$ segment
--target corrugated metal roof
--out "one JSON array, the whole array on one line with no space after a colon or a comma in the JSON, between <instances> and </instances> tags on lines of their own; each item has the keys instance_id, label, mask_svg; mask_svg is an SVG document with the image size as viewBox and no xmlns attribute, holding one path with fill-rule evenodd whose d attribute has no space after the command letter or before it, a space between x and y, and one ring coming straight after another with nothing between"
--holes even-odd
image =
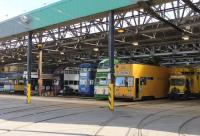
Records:
<instances>
[{"instance_id":1,"label":"corrugated metal roof","mask_svg":"<svg viewBox=\"0 0 200 136\"><path fill-rule=\"evenodd\" d=\"M46 27L61 23L78 19L96 14L105 12L110 10L114 10L120 8L129 6L135 4L139 1L143 1L141 0L62 0L60 1L42 8L37 9L23 15L18 16L0 23L0 39L14 35Z\"/></svg>"}]
</instances>

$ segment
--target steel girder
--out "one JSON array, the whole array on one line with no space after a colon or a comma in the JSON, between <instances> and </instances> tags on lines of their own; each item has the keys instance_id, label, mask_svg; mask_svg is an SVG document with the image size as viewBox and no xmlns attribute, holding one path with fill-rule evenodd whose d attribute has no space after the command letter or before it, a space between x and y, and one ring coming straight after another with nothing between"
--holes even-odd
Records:
<instances>
[{"instance_id":1,"label":"steel girder","mask_svg":"<svg viewBox=\"0 0 200 136\"><path fill-rule=\"evenodd\" d=\"M189 0L182 0L183 2L187 4L190 8L196 12L200 13L200 9L194 4Z\"/></svg>"},{"instance_id":2,"label":"steel girder","mask_svg":"<svg viewBox=\"0 0 200 136\"><path fill-rule=\"evenodd\" d=\"M122 50L129 50L138 48L142 48L136 50L139 55L143 54L143 45L148 46L158 46L163 40L165 45L173 44L174 45L184 45L181 39L183 30L184 32L189 25L189 29L186 30L197 35L200 31L198 27L200 24L199 15L195 12L183 2L179 0L171 1L167 3L155 5L150 5L151 10L153 14L156 13L156 16L147 14L143 8L140 8L128 11L123 11L118 12L115 16L115 29L122 29L126 32L122 33L117 33L115 39L118 47L116 52L118 53ZM105 16L86 21L82 20L78 23L70 25L63 25L57 28L49 29L33 33L33 44L36 45L42 41L45 50L44 55L44 60L51 60L48 62L54 62L58 60L62 60L61 63L65 61L70 62L75 62L79 63L83 61L96 60L105 57L107 44L108 18ZM20 56L25 59L26 55L25 53L28 39L27 35L26 35L3 41L0 41L0 53L8 62L12 62L12 60ZM93 47L100 47L100 52L92 52L88 53L88 49L92 51ZM139 42L140 46L138 47L132 47L132 42L136 40ZM198 38L191 36L190 42L195 44ZM34 58L36 59L37 53L37 49L33 47L34 53ZM193 4L197 6L200 5L200 2L193 0ZM166 21L158 21L157 15ZM59 51L64 51L67 55L60 55ZM165 46L168 48L165 48L166 52L170 50L169 46ZM173 24L178 28L172 29L175 27L166 22ZM56 57L47 57L50 56L55 56L54 54L57 54ZM170 54L164 55L170 57ZM189 47L187 51L191 50ZM118 54L119 57L122 54ZM129 54L124 54L127 56ZM150 56L146 56L147 58Z\"/></svg>"}]
</instances>

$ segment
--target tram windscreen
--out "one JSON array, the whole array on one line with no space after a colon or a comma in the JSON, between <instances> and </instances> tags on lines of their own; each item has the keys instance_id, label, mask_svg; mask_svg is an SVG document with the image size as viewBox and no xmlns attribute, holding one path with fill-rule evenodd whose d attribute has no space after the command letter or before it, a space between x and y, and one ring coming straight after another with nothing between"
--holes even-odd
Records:
<instances>
[{"instance_id":1,"label":"tram windscreen","mask_svg":"<svg viewBox=\"0 0 200 136\"><path fill-rule=\"evenodd\" d=\"M87 80L86 79L82 79L81 81L80 79L80 85L87 85Z\"/></svg>"},{"instance_id":2,"label":"tram windscreen","mask_svg":"<svg viewBox=\"0 0 200 136\"><path fill-rule=\"evenodd\" d=\"M107 78L96 78L96 84L103 85L107 85Z\"/></svg>"},{"instance_id":3,"label":"tram windscreen","mask_svg":"<svg viewBox=\"0 0 200 136\"><path fill-rule=\"evenodd\" d=\"M170 81L170 85L177 86L183 86L185 83L185 79L171 79Z\"/></svg>"}]
</instances>

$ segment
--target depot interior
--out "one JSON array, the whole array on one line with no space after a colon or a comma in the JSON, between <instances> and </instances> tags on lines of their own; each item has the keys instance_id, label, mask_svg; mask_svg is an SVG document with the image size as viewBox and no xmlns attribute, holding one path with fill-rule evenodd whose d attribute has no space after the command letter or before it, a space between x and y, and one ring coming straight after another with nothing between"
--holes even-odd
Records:
<instances>
[{"instance_id":1,"label":"depot interior","mask_svg":"<svg viewBox=\"0 0 200 136\"><path fill-rule=\"evenodd\" d=\"M200 62L200 41L199 36L200 32L200 20L199 16L200 10L198 7L200 3L194 0L190 3L185 0L176 0L174 1L166 1L161 3L155 2L152 5L141 3L136 4L134 8L128 7L114 11L114 49L115 47L114 55L115 59L120 61L115 65L126 64L144 64L151 70L150 66L155 66L161 68L165 67L169 69L183 68L177 71L181 76L190 75L198 75L195 79L199 78L199 74L198 70ZM104 69L109 67L108 63L109 55L108 51L109 27L109 12L86 18L82 18L75 22L68 23L42 29L33 32L33 41L32 58L31 87L33 95L55 96L58 95L79 95L79 84L89 84L95 86L96 78L98 71L101 67L101 64L105 65ZM1 39L0 40L0 91L3 93L24 93L26 89L27 67L27 57L28 33ZM141 85L153 79L154 75L142 76L144 77L138 77L139 81L132 79L127 79L131 82L133 80ZM93 73L88 81L81 80L81 70L89 71ZM39 94L38 87L39 79L42 79L42 92ZM185 83L188 89L192 83ZM194 79L189 79L184 82L189 82L193 80L194 85ZM168 81L173 75L168 75ZM168 90L172 86L168 83ZM195 84L200 84L198 80ZM93 96L94 92L95 87L93 87ZM104 78L108 78L107 74Z\"/></svg>"}]
</instances>

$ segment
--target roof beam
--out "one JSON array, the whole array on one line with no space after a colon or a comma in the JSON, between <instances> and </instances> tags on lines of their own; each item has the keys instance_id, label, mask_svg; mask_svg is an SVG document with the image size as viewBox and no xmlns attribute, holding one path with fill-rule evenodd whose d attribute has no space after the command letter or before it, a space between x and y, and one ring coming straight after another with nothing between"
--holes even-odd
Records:
<instances>
[{"instance_id":1,"label":"roof beam","mask_svg":"<svg viewBox=\"0 0 200 136\"><path fill-rule=\"evenodd\" d=\"M185 4L189 6L193 11L200 13L200 9L189 0L182 0Z\"/></svg>"},{"instance_id":2,"label":"roof beam","mask_svg":"<svg viewBox=\"0 0 200 136\"><path fill-rule=\"evenodd\" d=\"M181 28L167 20L162 17L151 8L152 3L149 1L141 1L137 3L140 5L143 9L144 7L144 12L145 10L147 14L149 14L155 18L159 20L172 27L178 31L182 33L187 33L191 34L192 33L188 31Z\"/></svg>"}]
</instances>

